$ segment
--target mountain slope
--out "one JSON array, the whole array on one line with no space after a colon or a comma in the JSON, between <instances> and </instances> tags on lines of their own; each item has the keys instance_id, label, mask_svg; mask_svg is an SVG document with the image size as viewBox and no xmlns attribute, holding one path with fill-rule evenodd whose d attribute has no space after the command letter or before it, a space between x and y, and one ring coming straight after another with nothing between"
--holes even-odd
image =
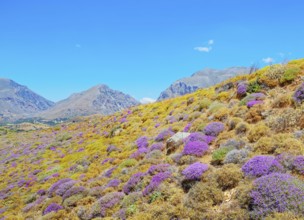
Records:
<instances>
[{"instance_id":1,"label":"mountain slope","mask_svg":"<svg viewBox=\"0 0 304 220\"><path fill-rule=\"evenodd\" d=\"M240 219L244 220L261 219L303 219L304 215L303 199L304 193L304 82L304 59L291 61L286 65L276 65L264 68L252 74L238 76L216 85L187 95L147 105L141 105L107 116L94 115L73 123L63 123L47 129L24 132L16 132L4 127L0 128L0 218L9 219L76 219L84 220L99 219L142 219L147 220L166 219Z\"/></svg>"},{"instance_id":2,"label":"mountain slope","mask_svg":"<svg viewBox=\"0 0 304 220\"><path fill-rule=\"evenodd\" d=\"M10 79L6 79L0 78L0 113L1 117L0 121L8 121L20 118L29 116L33 114L49 108L54 105L54 103L40 96L29 89L26 86L20 85Z\"/></svg>"},{"instance_id":3,"label":"mountain slope","mask_svg":"<svg viewBox=\"0 0 304 220\"><path fill-rule=\"evenodd\" d=\"M168 88L159 95L158 101L179 96L194 92L200 88L206 88L221 82L236 75L245 74L249 73L250 68L242 67L233 67L221 70L207 68L203 70L199 71L195 73L190 77L184 78L176 81Z\"/></svg>"},{"instance_id":4,"label":"mountain slope","mask_svg":"<svg viewBox=\"0 0 304 220\"><path fill-rule=\"evenodd\" d=\"M45 111L38 114L37 116L48 119L65 118L69 118L77 116L82 116L95 114L99 114L108 115L126 108L139 104L140 103L130 96L118 91L112 90L108 86L104 85L97 85L84 92L78 93L72 95L68 98L57 103L51 108Z\"/></svg>"}]
</instances>

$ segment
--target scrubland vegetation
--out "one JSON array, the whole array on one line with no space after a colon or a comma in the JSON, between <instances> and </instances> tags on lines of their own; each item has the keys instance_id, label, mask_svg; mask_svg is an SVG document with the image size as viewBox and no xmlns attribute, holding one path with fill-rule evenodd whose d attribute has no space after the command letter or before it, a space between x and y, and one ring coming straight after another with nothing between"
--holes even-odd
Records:
<instances>
[{"instance_id":1,"label":"scrubland vegetation","mask_svg":"<svg viewBox=\"0 0 304 220\"><path fill-rule=\"evenodd\" d=\"M93 116L84 118L79 122L62 124L40 130L19 132L7 129L0 129L0 219L130 219L137 220L220 219L304 219L304 84L304 59L292 61L285 65L274 65L266 67L252 74L239 76L207 89L203 89L188 95L152 104L138 106L110 116Z\"/></svg>"}]
</instances>

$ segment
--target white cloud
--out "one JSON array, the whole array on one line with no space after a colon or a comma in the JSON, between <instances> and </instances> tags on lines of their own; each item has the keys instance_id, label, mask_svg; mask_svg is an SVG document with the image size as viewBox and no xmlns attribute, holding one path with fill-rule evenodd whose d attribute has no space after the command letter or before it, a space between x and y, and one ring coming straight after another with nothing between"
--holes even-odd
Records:
<instances>
[{"instance_id":1,"label":"white cloud","mask_svg":"<svg viewBox=\"0 0 304 220\"><path fill-rule=\"evenodd\" d=\"M269 64L269 63L273 63L275 60L273 58L269 57L262 59L263 62Z\"/></svg>"},{"instance_id":2,"label":"white cloud","mask_svg":"<svg viewBox=\"0 0 304 220\"><path fill-rule=\"evenodd\" d=\"M211 51L212 49L212 47L195 47L194 50L196 50L200 52L207 52L207 53Z\"/></svg>"},{"instance_id":3,"label":"white cloud","mask_svg":"<svg viewBox=\"0 0 304 220\"><path fill-rule=\"evenodd\" d=\"M282 58L286 55L285 54L281 52L277 54Z\"/></svg>"},{"instance_id":4,"label":"white cloud","mask_svg":"<svg viewBox=\"0 0 304 220\"><path fill-rule=\"evenodd\" d=\"M157 101L156 100L151 98L145 97L141 99L140 98L140 102L143 104L153 103Z\"/></svg>"},{"instance_id":5,"label":"white cloud","mask_svg":"<svg viewBox=\"0 0 304 220\"><path fill-rule=\"evenodd\" d=\"M213 41L212 39L208 41L208 45L210 45L214 44L214 39Z\"/></svg>"},{"instance_id":6,"label":"white cloud","mask_svg":"<svg viewBox=\"0 0 304 220\"><path fill-rule=\"evenodd\" d=\"M194 48L194 50L196 50L200 52L205 52L207 53L211 51L212 49L211 45L215 44L214 43L214 40L210 39L210 41L209 39L206 46L199 46Z\"/></svg>"},{"instance_id":7,"label":"white cloud","mask_svg":"<svg viewBox=\"0 0 304 220\"><path fill-rule=\"evenodd\" d=\"M81 45L80 44L76 44L75 47L77 48L81 48Z\"/></svg>"}]
</instances>

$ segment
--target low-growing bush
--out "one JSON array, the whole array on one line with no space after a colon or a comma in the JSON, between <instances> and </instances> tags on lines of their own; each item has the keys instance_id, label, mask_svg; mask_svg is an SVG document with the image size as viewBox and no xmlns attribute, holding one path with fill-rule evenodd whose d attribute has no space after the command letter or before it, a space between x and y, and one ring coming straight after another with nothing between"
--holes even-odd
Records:
<instances>
[{"instance_id":1,"label":"low-growing bush","mask_svg":"<svg viewBox=\"0 0 304 220\"><path fill-rule=\"evenodd\" d=\"M233 164L227 164L225 165L219 169L216 170L215 175L218 183L220 187L224 190L230 189L236 187L242 178L243 176L243 174L241 170L237 165Z\"/></svg>"},{"instance_id":2,"label":"low-growing bush","mask_svg":"<svg viewBox=\"0 0 304 220\"><path fill-rule=\"evenodd\" d=\"M271 138L267 136L263 137L261 137L254 146L254 151L263 154L267 154L274 153L274 152L276 148L273 138Z\"/></svg>"},{"instance_id":3,"label":"low-growing bush","mask_svg":"<svg viewBox=\"0 0 304 220\"><path fill-rule=\"evenodd\" d=\"M146 175L146 173L142 173L140 172L135 174L134 174L124 186L123 188L123 192L126 194L130 194L128 193L136 191L143 189L141 188L144 187L139 185L143 179Z\"/></svg>"},{"instance_id":4,"label":"low-growing bush","mask_svg":"<svg viewBox=\"0 0 304 220\"><path fill-rule=\"evenodd\" d=\"M210 105L212 102L211 100L207 98L203 98L199 103L199 111L204 110L202 109L207 109Z\"/></svg>"},{"instance_id":5,"label":"low-growing bush","mask_svg":"<svg viewBox=\"0 0 304 220\"><path fill-rule=\"evenodd\" d=\"M216 112L220 109L226 106L224 104L217 101L215 101L213 102L209 105L208 111L210 115L215 113Z\"/></svg>"},{"instance_id":6,"label":"low-growing bush","mask_svg":"<svg viewBox=\"0 0 304 220\"><path fill-rule=\"evenodd\" d=\"M250 129L250 125L248 123L244 122L241 122L237 124L235 129L235 133L238 135L246 135L246 134L249 130Z\"/></svg>"},{"instance_id":7,"label":"low-growing bush","mask_svg":"<svg viewBox=\"0 0 304 220\"><path fill-rule=\"evenodd\" d=\"M187 142L184 147L183 152L184 155L188 155L199 156L199 157L203 155L208 151L209 147L207 143L200 141L193 141L191 142Z\"/></svg>"},{"instance_id":8,"label":"low-growing bush","mask_svg":"<svg viewBox=\"0 0 304 220\"><path fill-rule=\"evenodd\" d=\"M254 187L250 194L252 199L252 210L251 215L253 219L258 219L277 212L289 212L303 217L304 213L303 199L304 197L304 182L288 174L274 173L259 178L254 181L253 187Z\"/></svg>"},{"instance_id":9,"label":"low-growing bush","mask_svg":"<svg viewBox=\"0 0 304 220\"><path fill-rule=\"evenodd\" d=\"M216 184L207 182L208 183L199 182L193 186L188 193L184 201L184 206L188 208L190 208L190 210L194 210L196 215L198 216L202 216L206 212L222 202L224 198L223 192L222 191Z\"/></svg>"},{"instance_id":10,"label":"low-growing bush","mask_svg":"<svg viewBox=\"0 0 304 220\"><path fill-rule=\"evenodd\" d=\"M299 87L298 87L293 96L293 100L298 104L302 104L302 103L304 100L304 83Z\"/></svg>"},{"instance_id":11,"label":"low-growing bush","mask_svg":"<svg viewBox=\"0 0 304 220\"><path fill-rule=\"evenodd\" d=\"M50 204L43 212L43 215L45 215L51 212L58 212L58 211L63 209L63 207L55 203Z\"/></svg>"},{"instance_id":12,"label":"low-growing bush","mask_svg":"<svg viewBox=\"0 0 304 220\"><path fill-rule=\"evenodd\" d=\"M204 131L205 135L210 136L216 137L217 136L222 132L225 128L224 124L220 122L211 122L213 123L209 123L204 129Z\"/></svg>"},{"instance_id":13,"label":"low-growing bush","mask_svg":"<svg viewBox=\"0 0 304 220\"><path fill-rule=\"evenodd\" d=\"M295 68L291 68L287 69L281 77L279 81L280 81L280 84L285 85L283 84L291 83L297 76L301 71L301 69L297 67L293 67Z\"/></svg>"},{"instance_id":14,"label":"low-growing bush","mask_svg":"<svg viewBox=\"0 0 304 220\"><path fill-rule=\"evenodd\" d=\"M197 162L192 164L182 171L182 173L185 177L185 179L190 180L200 180L201 177L204 172L208 170L208 166L207 164L203 164L199 162Z\"/></svg>"},{"instance_id":15,"label":"low-growing bush","mask_svg":"<svg viewBox=\"0 0 304 220\"><path fill-rule=\"evenodd\" d=\"M107 194L94 203L90 211L89 218L90 219L98 217L106 217L107 215L107 210L113 207L119 203L123 198L125 195L124 193L120 192L113 192Z\"/></svg>"},{"instance_id":16,"label":"low-growing bush","mask_svg":"<svg viewBox=\"0 0 304 220\"><path fill-rule=\"evenodd\" d=\"M239 150L235 149L227 153L227 154L223 162L224 162L224 164L232 163L237 164L242 164L246 161L249 154L249 151L245 149L241 149Z\"/></svg>"},{"instance_id":17,"label":"low-growing bush","mask_svg":"<svg viewBox=\"0 0 304 220\"><path fill-rule=\"evenodd\" d=\"M255 156L248 161L242 166L242 170L246 176L253 177L259 177L273 173L278 172L284 172L284 169L280 163L276 160L274 156Z\"/></svg>"},{"instance_id":18,"label":"low-growing bush","mask_svg":"<svg viewBox=\"0 0 304 220\"><path fill-rule=\"evenodd\" d=\"M304 174L304 156L298 156L294 159L293 163L294 169L300 174Z\"/></svg>"},{"instance_id":19,"label":"low-growing bush","mask_svg":"<svg viewBox=\"0 0 304 220\"><path fill-rule=\"evenodd\" d=\"M290 106L292 102L292 96L291 98L290 94L283 94L278 96L273 100L272 107L273 108L282 108Z\"/></svg>"},{"instance_id":20,"label":"low-growing bush","mask_svg":"<svg viewBox=\"0 0 304 220\"><path fill-rule=\"evenodd\" d=\"M254 142L258 141L261 137L267 136L270 132L270 128L269 128L263 123L259 123L257 124L251 128L247 136L247 137L250 142Z\"/></svg>"},{"instance_id":21,"label":"low-growing bush","mask_svg":"<svg viewBox=\"0 0 304 220\"><path fill-rule=\"evenodd\" d=\"M275 87L275 86L279 85L279 81L282 77L284 74L286 70L286 67L282 65L272 65L274 66L270 66L266 72L261 76L259 80L262 84L267 86L271 88Z\"/></svg>"},{"instance_id":22,"label":"low-growing bush","mask_svg":"<svg viewBox=\"0 0 304 220\"><path fill-rule=\"evenodd\" d=\"M227 147L222 147L216 150L212 153L212 161L210 161L214 164L222 164L228 152L234 149L234 147L230 146L225 146Z\"/></svg>"},{"instance_id":23,"label":"low-growing bush","mask_svg":"<svg viewBox=\"0 0 304 220\"><path fill-rule=\"evenodd\" d=\"M174 135L174 133L171 129L168 129L161 131L157 136L155 139L155 141L160 142L165 140Z\"/></svg>"},{"instance_id":24,"label":"low-growing bush","mask_svg":"<svg viewBox=\"0 0 304 220\"><path fill-rule=\"evenodd\" d=\"M229 120L228 125L228 129L231 130L235 129L238 123L242 122L242 119L237 117L233 117Z\"/></svg>"},{"instance_id":25,"label":"low-growing bush","mask_svg":"<svg viewBox=\"0 0 304 220\"><path fill-rule=\"evenodd\" d=\"M247 91L249 93L255 93L260 92L261 88L261 86L258 81L259 80L254 80L256 81L253 81L248 84Z\"/></svg>"},{"instance_id":26,"label":"low-growing bush","mask_svg":"<svg viewBox=\"0 0 304 220\"><path fill-rule=\"evenodd\" d=\"M237 95L238 97L242 97L246 95L248 86L248 83L243 81L243 82L238 83L237 88Z\"/></svg>"},{"instance_id":27,"label":"low-growing bush","mask_svg":"<svg viewBox=\"0 0 304 220\"><path fill-rule=\"evenodd\" d=\"M215 138L212 136L208 136L203 133L199 132L196 132L192 133L186 138L184 140L185 143L197 141L204 142L208 144L210 144Z\"/></svg>"},{"instance_id":28,"label":"low-growing bush","mask_svg":"<svg viewBox=\"0 0 304 220\"><path fill-rule=\"evenodd\" d=\"M171 177L171 172L165 171L167 172L162 172L155 174L152 178L150 182L143 191L143 195L146 196L153 192L155 190L156 190L159 185L165 180Z\"/></svg>"}]
</instances>

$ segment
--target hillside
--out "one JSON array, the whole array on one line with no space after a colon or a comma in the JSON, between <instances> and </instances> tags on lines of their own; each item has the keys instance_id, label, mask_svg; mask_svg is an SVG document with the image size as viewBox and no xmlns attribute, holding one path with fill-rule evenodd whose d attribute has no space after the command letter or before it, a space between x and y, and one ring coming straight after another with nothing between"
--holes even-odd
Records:
<instances>
[{"instance_id":1,"label":"hillside","mask_svg":"<svg viewBox=\"0 0 304 220\"><path fill-rule=\"evenodd\" d=\"M98 85L80 93L76 93L72 95L68 98L57 103L56 105L49 109L36 115L37 116L45 119L68 118L97 114L108 115L127 108L133 106L137 105L140 103L130 96L118 91L110 89L108 86L101 84L103 85Z\"/></svg>"},{"instance_id":2,"label":"hillside","mask_svg":"<svg viewBox=\"0 0 304 220\"><path fill-rule=\"evenodd\" d=\"M23 117L27 117L33 114L47 109L54 105L54 103L46 99L35 93L26 87L17 83L12 80L8 79L0 78L0 122L7 121L15 120Z\"/></svg>"},{"instance_id":3,"label":"hillside","mask_svg":"<svg viewBox=\"0 0 304 220\"><path fill-rule=\"evenodd\" d=\"M109 116L91 116L75 123L65 123L47 129L24 132L18 132L4 128L0 129L0 219L119 219L150 220L187 219L242 219L304 219L304 199L304 105L304 59L292 61L285 65L277 65L266 67L252 74L238 76L209 88L199 90L191 94L151 104L136 106Z\"/></svg>"},{"instance_id":4,"label":"hillside","mask_svg":"<svg viewBox=\"0 0 304 220\"><path fill-rule=\"evenodd\" d=\"M243 74L247 74L250 72L250 68L244 67L232 67L224 69L220 70L221 69L216 69L206 68L193 74L189 77L184 78L176 81L172 84L164 91L159 95L158 101L159 101L180 96L194 92L201 88L205 88L209 87L226 80L235 76Z\"/></svg>"}]
</instances>

